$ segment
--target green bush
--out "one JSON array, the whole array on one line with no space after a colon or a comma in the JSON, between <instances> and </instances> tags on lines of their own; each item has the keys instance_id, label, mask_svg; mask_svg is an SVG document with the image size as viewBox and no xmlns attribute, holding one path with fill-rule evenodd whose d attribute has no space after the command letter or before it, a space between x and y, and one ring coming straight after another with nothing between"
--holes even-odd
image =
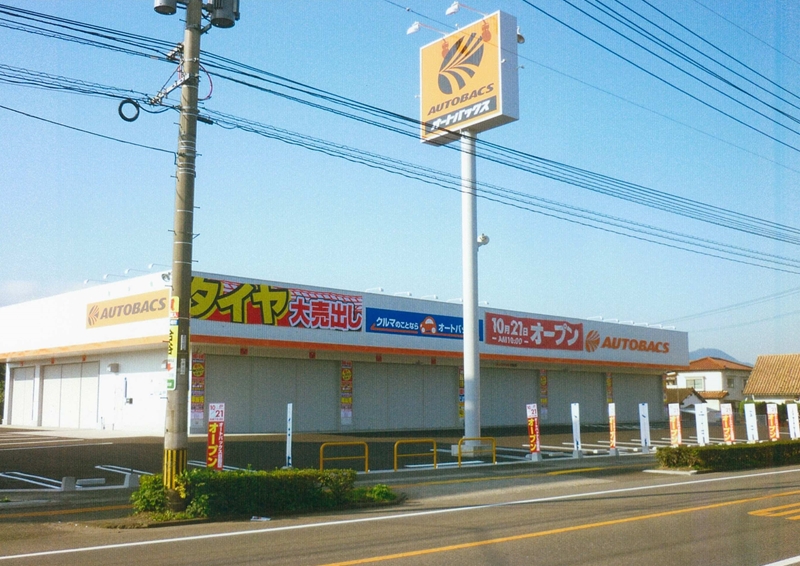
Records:
<instances>
[{"instance_id":1,"label":"green bush","mask_svg":"<svg viewBox=\"0 0 800 566\"><path fill-rule=\"evenodd\" d=\"M377 502L387 502L394 501L398 496L387 486L383 484L378 484L366 490L364 494L364 498L370 501Z\"/></svg>"},{"instance_id":2,"label":"green bush","mask_svg":"<svg viewBox=\"0 0 800 566\"><path fill-rule=\"evenodd\" d=\"M754 444L747 444L694 446L660 447L656 453L656 457L661 466L667 468L689 468L702 471L726 471L778 466L796 464L800 464L800 441L779 441Z\"/></svg>"},{"instance_id":3,"label":"green bush","mask_svg":"<svg viewBox=\"0 0 800 566\"><path fill-rule=\"evenodd\" d=\"M263 471L241 470L220 472L200 467L183 473L176 480L176 489L187 504L186 510L179 517L269 516L280 514L308 512L363 504L395 501L397 496L389 487L381 484L368 488L354 489L356 471L349 469L334 469L321 471L312 469ZM156 517L173 518L178 515L168 513L167 498L161 475L141 477L139 490L131 496L136 512L150 512Z\"/></svg>"},{"instance_id":4,"label":"green bush","mask_svg":"<svg viewBox=\"0 0 800 566\"><path fill-rule=\"evenodd\" d=\"M141 476L139 480L139 489L131 495L131 499L135 512L164 512L167 508L167 497L165 488L163 484L163 478L161 474L146 476Z\"/></svg>"}]
</instances>

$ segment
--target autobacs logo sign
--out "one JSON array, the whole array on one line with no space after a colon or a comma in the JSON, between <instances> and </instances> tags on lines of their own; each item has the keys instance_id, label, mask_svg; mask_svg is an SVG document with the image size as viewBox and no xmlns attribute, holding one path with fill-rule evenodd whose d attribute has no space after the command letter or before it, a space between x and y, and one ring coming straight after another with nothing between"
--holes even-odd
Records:
<instances>
[{"instance_id":1,"label":"autobacs logo sign","mask_svg":"<svg viewBox=\"0 0 800 566\"><path fill-rule=\"evenodd\" d=\"M93 328L168 317L169 289L88 304L86 314L86 328Z\"/></svg>"},{"instance_id":2,"label":"autobacs logo sign","mask_svg":"<svg viewBox=\"0 0 800 566\"><path fill-rule=\"evenodd\" d=\"M453 133L468 128L478 132L518 119L518 101L516 71L516 24L514 18L500 11L421 49L421 116L423 141L442 144L456 139Z\"/></svg>"},{"instance_id":3,"label":"autobacs logo sign","mask_svg":"<svg viewBox=\"0 0 800 566\"><path fill-rule=\"evenodd\" d=\"M651 353L666 354L670 352L670 343L666 341L658 341L632 338L622 337L606 336L601 340L600 334L597 330L592 330L587 333L585 344L585 348L587 352L595 352L598 348L603 349L621 350L645 352Z\"/></svg>"}]
</instances>

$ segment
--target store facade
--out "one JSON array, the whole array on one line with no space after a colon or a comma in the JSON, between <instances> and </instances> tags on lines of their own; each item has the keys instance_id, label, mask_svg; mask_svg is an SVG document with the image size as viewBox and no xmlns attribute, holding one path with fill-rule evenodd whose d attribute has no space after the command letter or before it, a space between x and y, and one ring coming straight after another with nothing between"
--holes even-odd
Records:
<instances>
[{"instance_id":1,"label":"store facade","mask_svg":"<svg viewBox=\"0 0 800 566\"><path fill-rule=\"evenodd\" d=\"M394 431L463 427L462 318L459 304L289 284L195 272L192 287L192 374L189 397L190 432L204 432L208 403L226 403L226 431L233 433L284 432L287 404L292 402L295 432ZM141 431L158 434L163 432L168 372L167 348L170 316L169 273L157 273L29 302L0 308L0 326L12 330L0 338L0 359L7 361L4 423L11 425ZM481 419L482 427L524 425L526 403L539 403L542 424L570 424L570 404L580 402L582 423L605 423L607 402L615 402L618 423L638 421L638 403L649 403L651 416L658 415L663 404L663 373L688 364L688 334L669 330L487 308L480 309Z\"/></svg>"}]
</instances>

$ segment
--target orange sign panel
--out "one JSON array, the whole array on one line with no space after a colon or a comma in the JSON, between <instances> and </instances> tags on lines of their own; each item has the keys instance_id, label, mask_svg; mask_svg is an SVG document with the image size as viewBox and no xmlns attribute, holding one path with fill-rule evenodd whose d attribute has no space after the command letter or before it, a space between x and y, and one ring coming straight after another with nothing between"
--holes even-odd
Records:
<instances>
[{"instance_id":1,"label":"orange sign panel","mask_svg":"<svg viewBox=\"0 0 800 566\"><path fill-rule=\"evenodd\" d=\"M456 140L461 129L480 132L518 119L517 39L516 18L502 12L496 12L475 23L423 47L420 52L421 86L421 136L423 141L440 145Z\"/></svg>"},{"instance_id":2,"label":"orange sign panel","mask_svg":"<svg viewBox=\"0 0 800 566\"><path fill-rule=\"evenodd\" d=\"M168 317L169 313L168 309L169 289L156 291L99 302L88 304L86 314L86 328L94 328L141 321Z\"/></svg>"}]
</instances>

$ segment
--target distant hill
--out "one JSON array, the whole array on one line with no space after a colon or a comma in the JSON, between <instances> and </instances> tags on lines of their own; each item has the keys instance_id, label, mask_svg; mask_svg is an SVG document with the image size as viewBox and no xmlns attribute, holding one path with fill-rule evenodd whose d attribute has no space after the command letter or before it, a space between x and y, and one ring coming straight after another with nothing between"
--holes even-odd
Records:
<instances>
[{"instance_id":1,"label":"distant hill","mask_svg":"<svg viewBox=\"0 0 800 566\"><path fill-rule=\"evenodd\" d=\"M742 362L722 351L718 349L708 348L702 348L697 350L696 350L689 353L690 362L691 361L707 357L712 357L726 360L741 364Z\"/></svg>"}]
</instances>

